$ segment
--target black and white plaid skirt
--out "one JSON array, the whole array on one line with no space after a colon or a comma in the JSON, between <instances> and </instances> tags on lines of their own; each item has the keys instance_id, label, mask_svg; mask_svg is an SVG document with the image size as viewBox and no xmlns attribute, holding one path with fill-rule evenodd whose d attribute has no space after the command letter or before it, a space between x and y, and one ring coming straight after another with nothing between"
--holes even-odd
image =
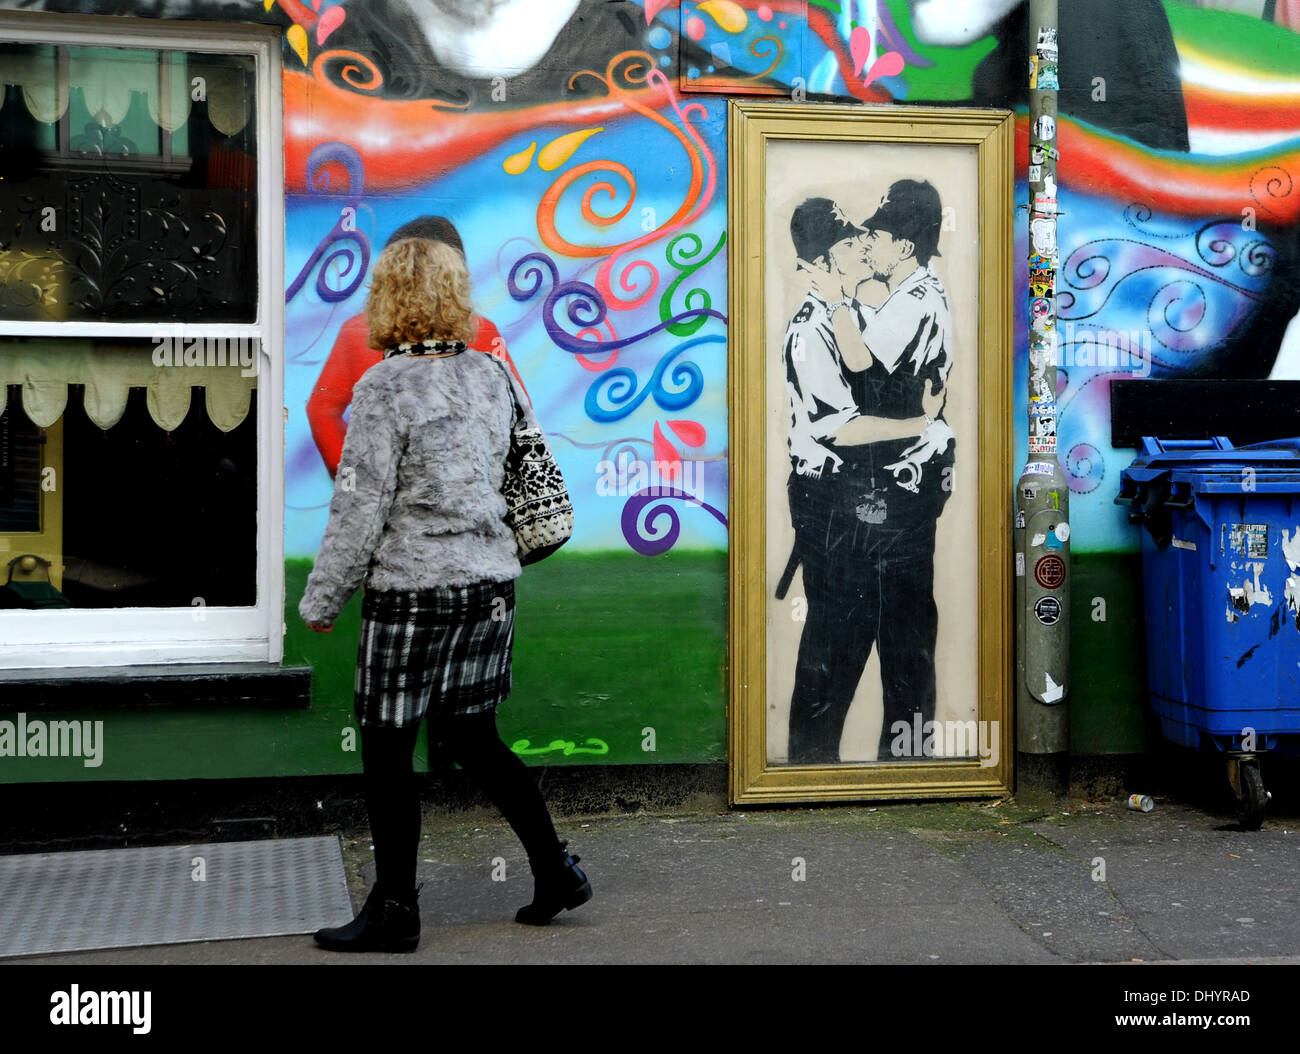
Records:
<instances>
[{"instance_id":1,"label":"black and white plaid skirt","mask_svg":"<svg viewBox=\"0 0 1300 1054\"><path fill-rule=\"evenodd\" d=\"M515 596L513 580L409 591L366 591L363 600L355 688L356 712L361 726L400 727L418 723L431 707L438 716L489 711L510 695Z\"/></svg>"}]
</instances>

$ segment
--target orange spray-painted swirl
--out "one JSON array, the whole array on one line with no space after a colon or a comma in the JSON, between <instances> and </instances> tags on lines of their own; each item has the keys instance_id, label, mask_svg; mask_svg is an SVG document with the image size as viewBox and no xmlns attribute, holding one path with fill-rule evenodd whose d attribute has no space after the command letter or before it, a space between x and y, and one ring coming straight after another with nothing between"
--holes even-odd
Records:
<instances>
[{"instance_id":1,"label":"orange spray-painted swirl","mask_svg":"<svg viewBox=\"0 0 1300 1054\"><path fill-rule=\"evenodd\" d=\"M377 91L383 84L383 76L381 72L371 60L360 53L344 49L331 49L318 54L312 65L312 73L321 82L332 83L326 67L329 63L343 61L344 65L338 71L339 78L350 87L358 91Z\"/></svg>"},{"instance_id":2,"label":"orange spray-painted swirl","mask_svg":"<svg viewBox=\"0 0 1300 1054\"><path fill-rule=\"evenodd\" d=\"M682 203L667 221L638 237L613 245L578 244L561 235L556 226L556 209L565 192L578 180L595 172L615 174L624 182L628 199L612 215L597 214L592 203L597 194L604 194L613 202L618 201L618 189L607 179L588 186L581 199L581 216L595 227L609 226L626 217L635 200L637 186L634 174L624 165L611 160L596 160L573 167L556 180L542 197L537 214L538 229L543 242L554 251L567 256L590 259L607 257L595 276L595 286L612 310L629 310L644 304L656 291L659 273L648 260L632 260L621 272L616 285L631 298L615 295L610 279L615 267L633 250L663 238L702 211L715 183L715 166L710 153L690 122L690 111L706 112L697 104L682 110L667 79L654 67L653 58L644 52L628 51L612 57L603 75L590 70L579 71L569 79L572 88L580 77L593 77L605 85L612 97L669 132L685 149L690 168L690 180ZM685 129L647 104L641 94L624 86L648 83L665 92ZM647 287L636 296L637 274L649 272Z\"/></svg>"}]
</instances>

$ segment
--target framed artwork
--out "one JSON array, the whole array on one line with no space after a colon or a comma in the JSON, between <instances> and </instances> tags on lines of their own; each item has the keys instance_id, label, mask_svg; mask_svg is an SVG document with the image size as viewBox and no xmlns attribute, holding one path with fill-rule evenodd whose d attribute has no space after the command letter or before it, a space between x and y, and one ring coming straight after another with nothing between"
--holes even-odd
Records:
<instances>
[{"instance_id":1,"label":"framed artwork","mask_svg":"<svg viewBox=\"0 0 1300 1054\"><path fill-rule=\"evenodd\" d=\"M733 803L995 795L1010 791L1013 759L1011 443L1013 119L1007 111L808 105L732 100L729 105L731 567L730 572L730 796Z\"/></svg>"}]
</instances>

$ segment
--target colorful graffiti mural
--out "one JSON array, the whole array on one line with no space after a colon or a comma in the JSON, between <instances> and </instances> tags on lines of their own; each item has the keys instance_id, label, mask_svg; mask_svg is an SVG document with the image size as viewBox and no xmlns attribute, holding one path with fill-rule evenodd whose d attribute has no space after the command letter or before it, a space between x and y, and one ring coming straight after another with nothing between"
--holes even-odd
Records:
<instances>
[{"instance_id":1,"label":"colorful graffiti mural","mask_svg":"<svg viewBox=\"0 0 1300 1054\"><path fill-rule=\"evenodd\" d=\"M278 0L246 3L160 0L140 12L165 17L222 15L277 21L284 29L289 271L287 353L291 405L302 405L344 323L359 311L372 249L403 221L423 213L447 214L459 228L474 270L479 302L531 391L579 500L576 547L662 552L664 539L692 547L725 548L725 225L723 95L758 92L873 102L1021 103L1025 4L1002 0L772 0L499 2ZM1077 495L1099 495L1076 505L1078 547L1125 548L1127 534L1100 482L1122 456L1106 443L1107 381L1115 376L1281 376L1291 367L1281 339L1297 308L1297 61L1291 4L1087 1L1063 6L1061 70L1061 441ZM289 553L310 556L319 540L330 477L301 415L291 415ZM656 465L663 494L609 494L609 464ZM46 0L45 11L106 11L123 4ZM703 492L680 490L686 478L702 480Z\"/></svg>"},{"instance_id":2,"label":"colorful graffiti mural","mask_svg":"<svg viewBox=\"0 0 1300 1054\"><path fill-rule=\"evenodd\" d=\"M540 36L551 41L551 53L512 54L519 12L508 3L462 22L479 43L497 33L500 51L438 65L442 78L416 87L376 64L364 24L400 7L404 19L418 18L416 5L381 5L349 17L346 7L281 6L296 22L285 39L303 72L289 74L290 106L312 117L292 123L289 146L292 215L317 221L325 198L356 197L376 234L435 198L461 207L482 292L509 314L502 335L538 388L539 408L559 439L563 467L578 480L596 481L594 462L705 463L705 512L679 525L680 508L656 505L677 544L724 545L726 467L721 396L725 285L721 251L726 235L719 186L722 110L715 94L763 91L801 98L857 98L872 102L963 101L1004 106L1021 102L1024 3L937 4L933 2L757 3L648 1L630 18L632 5L561 4ZM1126 456L1108 445L1108 380L1123 376L1283 376L1282 336L1297 309L1294 79L1294 32L1241 14L1146 0L1134 4L1077 3L1062 12L1061 113L1060 392L1062 450L1074 491L1078 549L1124 550L1133 542L1102 481ZM650 527L625 512L645 499L632 494L618 511L581 483L579 545L661 552ZM359 228L347 240L337 221L309 258L319 273L314 300L335 305L361 287L369 245ZM420 38L439 56L455 49L456 20L430 19ZM330 326L315 302L293 310L294 330L303 333ZM324 138L349 125L357 138ZM1018 302L1028 310L1027 275ZM325 245L348 240L327 259Z\"/></svg>"},{"instance_id":3,"label":"colorful graffiti mural","mask_svg":"<svg viewBox=\"0 0 1300 1054\"><path fill-rule=\"evenodd\" d=\"M362 308L369 262L398 225L422 214L450 217L463 239L481 313L492 325L481 346L513 361L549 433L576 502L575 552L617 554L629 560L727 548L727 511L725 97L766 93L801 101L1020 106L1020 165L1029 157L1023 102L1026 4L1017 0L552 0L155 0L151 3L4 0L0 7L270 22L283 30L287 217L286 246L287 556L309 559L324 529L331 484L330 455L304 412L329 359ZM1061 6L1058 304L1060 451L1071 481L1075 554L1132 554L1138 538L1112 503L1118 472L1130 455L1109 445L1109 381L1121 377L1300 377L1300 7L1286 0L1075 0ZM684 731L681 761L720 757L725 698L719 681ZM1017 449L1024 451L1030 274L1017 274ZM583 721L528 731L528 742L558 744L595 732L611 743L610 762L635 759L586 714ZM664 633L681 611L656 609L654 574L643 575L632 598L648 638ZM1132 732L1090 734L1086 715L1075 738L1093 750L1135 749ZM707 587L721 640L725 581ZM1076 663L1079 707L1089 707L1088 667ZM1025 260L1027 232L1019 228L1016 259ZM606 590L627 592L617 571ZM1138 620L1136 607L1111 619Z\"/></svg>"},{"instance_id":4,"label":"colorful graffiti mural","mask_svg":"<svg viewBox=\"0 0 1300 1054\"><path fill-rule=\"evenodd\" d=\"M393 98L384 94L390 76L364 52L337 46L346 21L292 5L295 24L286 79L289 253L296 276L288 287L289 379L305 400L341 323L360 309L371 246L403 221L421 213L444 212L457 224L474 271L479 303L513 358L548 429L576 501L575 548L622 548L649 555L675 545L725 548L725 205L719 193L724 111L717 100L685 100L660 67L660 49L632 37L622 23L606 28L614 54L554 79L548 98L530 64L539 57L513 51L519 21L511 4L493 21L475 23L496 35L502 50L458 87L459 98ZM291 416L290 553L309 556L317 546L331 482L306 430L293 430ZM632 465L619 488L607 485L610 465ZM451 46L442 23L427 41L434 49ZM555 48L576 28L560 26ZM640 467L645 485L628 490ZM584 91L568 99L565 84Z\"/></svg>"}]
</instances>

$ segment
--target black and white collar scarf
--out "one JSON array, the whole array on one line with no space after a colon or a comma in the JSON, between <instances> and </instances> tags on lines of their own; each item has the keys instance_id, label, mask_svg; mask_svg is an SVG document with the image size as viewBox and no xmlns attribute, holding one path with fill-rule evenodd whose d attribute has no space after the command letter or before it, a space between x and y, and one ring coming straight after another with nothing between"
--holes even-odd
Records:
<instances>
[{"instance_id":1,"label":"black and white collar scarf","mask_svg":"<svg viewBox=\"0 0 1300 1054\"><path fill-rule=\"evenodd\" d=\"M385 349L384 354L385 359L401 354L412 355L448 355L457 354L466 350L467 346L466 342L455 340L423 340L425 341L401 343Z\"/></svg>"}]
</instances>

